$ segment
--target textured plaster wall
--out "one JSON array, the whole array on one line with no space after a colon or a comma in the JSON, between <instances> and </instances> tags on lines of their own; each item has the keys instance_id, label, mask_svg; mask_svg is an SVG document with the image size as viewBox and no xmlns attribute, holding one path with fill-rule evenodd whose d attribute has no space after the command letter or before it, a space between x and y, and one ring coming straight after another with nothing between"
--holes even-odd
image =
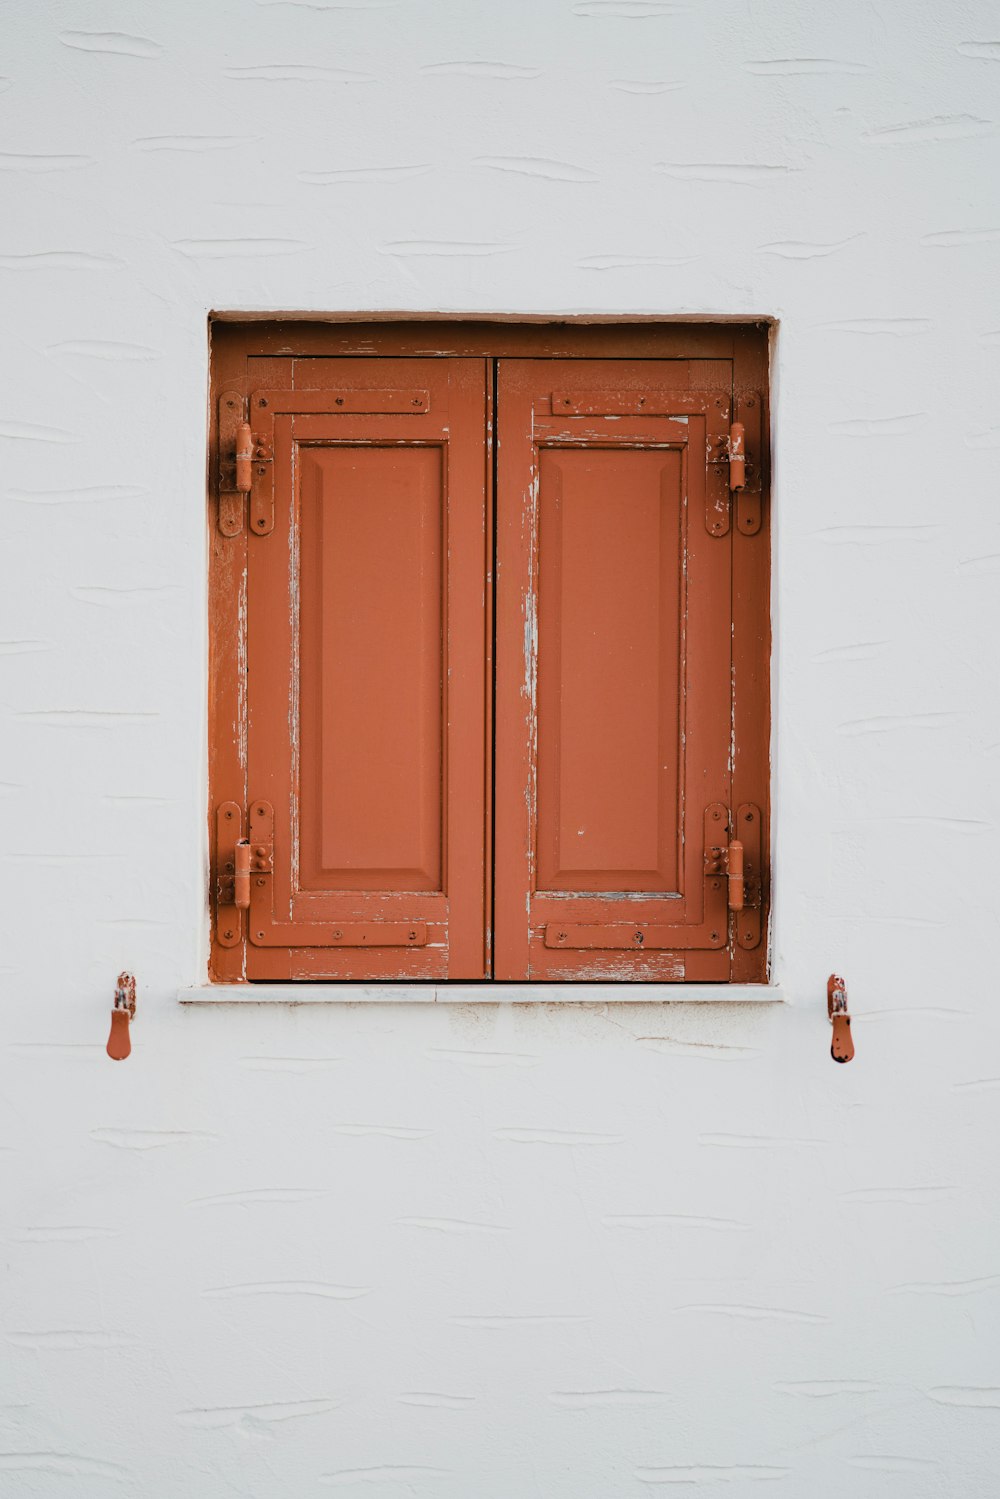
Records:
<instances>
[{"instance_id":1,"label":"textured plaster wall","mask_svg":"<svg viewBox=\"0 0 1000 1499\"><path fill-rule=\"evenodd\" d=\"M605 0L14 1L2 20L2 517L4 1148L0 1489L11 1496L426 1496L430 1499L603 1499L706 1490L738 1496L993 1496L1000 1453L1000 1254L996 1201L1000 1018L997 990L997 682L1000 29L991 3ZM776 316L776 964L791 1006L181 1008L175 994L204 976L206 319L209 308ZM139 975L140 1012L131 1060L115 1066L102 1053L113 977L126 964ZM834 966L849 977L859 1057L846 1069L830 1063L823 986Z\"/></svg>"}]
</instances>

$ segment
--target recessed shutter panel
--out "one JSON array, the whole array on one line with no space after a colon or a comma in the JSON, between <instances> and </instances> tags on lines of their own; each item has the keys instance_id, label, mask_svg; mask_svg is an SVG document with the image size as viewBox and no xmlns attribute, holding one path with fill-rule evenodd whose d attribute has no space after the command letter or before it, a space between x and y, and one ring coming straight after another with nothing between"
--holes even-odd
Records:
<instances>
[{"instance_id":1,"label":"recessed shutter panel","mask_svg":"<svg viewBox=\"0 0 1000 1499\"><path fill-rule=\"evenodd\" d=\"M248 669L247 824L252 861L246 976L252 979L311 978L357 979L481 978L485 975L486 539L485 472L486 366L483 360L334 359L310 362L309 389L258 389L249 397L255 452L248 539Z\"/></svg>"},{"instance_id":2,"label":"recessed shutter panel","mask_svg":"<svg viewBox=\"0 0 1000 1499\"><path fill-rule=\"evenodd\" d=\"M730 805L732 561L728 461L730 390L715 362L711 387L698 389L696 361L523 361L500 362L498 384L495 976L500 979L725 979L729 977L728 844L733 834Z\"/></svg>"}]
</instances>

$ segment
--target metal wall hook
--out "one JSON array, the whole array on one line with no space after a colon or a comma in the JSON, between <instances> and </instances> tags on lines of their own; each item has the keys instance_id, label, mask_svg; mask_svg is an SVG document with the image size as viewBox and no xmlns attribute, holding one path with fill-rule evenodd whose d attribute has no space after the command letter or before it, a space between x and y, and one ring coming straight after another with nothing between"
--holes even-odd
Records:
<instances>
[{"instance_id":1,"label":"metal wall hook","mask_svg":"<svg viewBox=\"0 0 1000 1499\"><path fill-rule=\"evenodd\" d=\"M851 1018L849 1012L845 979L835 974L828 979L828 1015L833 1029L831 1041L831 1055L834 1061L847 1064L854 1056L854 1045L851 1030Z\"/></svg>"},{"instance_id":2,"label":"metal wall hook","mask_svg":"<svg viewBox=\"0 0 1000 1499\"><path fill-rule=\"evenodd\" d=\"M119 974L116 986L112 1011L111 1028L106 1048L108 1056L115 1060L122 1060L128 1057L131 1051L130 1034L130 1024L136 1012L136 979L131 973L124 971Z\"/></svg>"}]
</instances>

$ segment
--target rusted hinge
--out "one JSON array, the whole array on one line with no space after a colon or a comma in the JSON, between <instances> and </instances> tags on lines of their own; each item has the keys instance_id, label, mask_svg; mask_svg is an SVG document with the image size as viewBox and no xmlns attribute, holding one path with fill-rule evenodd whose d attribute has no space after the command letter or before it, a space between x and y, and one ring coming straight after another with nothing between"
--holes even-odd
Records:
<instances>
[{"instance_id":1,"label":"rusted hinge","mask_svg":"<svg viewBox=\"0 0 1000 1499\"><path fill-rule=\"evenodd\" d=\"M740 804L734 819L725 812L726 821L719 831L725 834L726 841L707 843L705 853L705 875L725 875L727 882L727 907L735 916L736 941L741 948L750 949L759 944L761 931L761 901L762 891L761 836L762 829L760 808L753 804Z\"/></svg>"},{"instance_id":2,"label":"rusted hinge","mask_svg":"<svg viewBox=\"0 0 1000 1499\"><path fill-rule=\"evenodd\" d=\"M254 433L246 415L246 402L238 391L225 391L219 397L218 454L219 529L226 537L233 537L243 532L245 521L245 496L249 496L250 526L252 534L265 535L273 528L273 487L270 482L270 468L273 458L273 447L270 432Z\"/></svg>"},{"instance_id":3,"label":"rusted hinge","mask_svg":"<svg viewBox=\"0 0 1000 1499\"><path fill-rule=\"evenodd\" d=\"M745 904L744 844L735 838L723 845L713 845L707 848L705 854L705 873L715 875L724 874L727 879L727 908L732 911L741 911Z\"/></svg>"},{"instance_id":4,"label":"rusted hinge","mask_svg":"<svg viewBox=\"0 0 1000 1499\"><path fill-rule=\"evenodd\" d=\"M742 535L751 536L761 529L763 494L762 397L755 392L736 399L734 406L734 418L727 431L710 448L710 461L727 467L728 475L725 488L720 496L717 490L714 503L709 505L706 515L706 524L710 534L718 538L726 536L730 529L730 506L734 510L736 530Z\"/></svg>"}]
</instances>

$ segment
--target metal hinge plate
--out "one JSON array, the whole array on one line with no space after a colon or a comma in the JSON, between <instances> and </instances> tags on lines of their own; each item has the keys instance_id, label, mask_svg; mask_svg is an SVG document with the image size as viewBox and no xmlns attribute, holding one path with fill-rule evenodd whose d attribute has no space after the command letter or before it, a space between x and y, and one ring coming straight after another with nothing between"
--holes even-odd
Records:
<instances>
[{"instance_id":1,"label":"metal hinge plate","mask_svg":"<svg viewBox=\"0 0 1000 1499\"><path fill-rule=\"evenodd\" d=\"M736 528L740 534L750 536L759 533L762 521L763 499L763 400L760 393L752 392L737 398L735 406L736 425L742 430L742 483L733 484L732 457L730 467L730 486L735 496Z\"/></svg>"},{"instance_id":2,"label":"metal hinge plate","mask_svg":"<svg viewBox=\"0 0 1000 1499\"><path fill-rule=\"evenodd\" d=\"M705 847L705 869L707 874L725 875L727 882L727 905L734 916L736 944L743 949L751 949L760 942L762 876L760 852L761 846L761 810L753 804L741 804L733 821L726 812L726 824L721 830L727 838L724 843L721 838Z\"/></svg>"},{"instance_id":3,"label":"metal hinge plate","mask_svg":"<svg viewBox=\"0 0 1000 1499\"><path fill-rule=\"evenodd\" d=\"M244 492L238 482L238 457L240 428L245 425L245 404L243 396L239 392L230 390L222 393L219 398L218 415L218 523L220 532L226 537L235 537L244 529Z\"/></svg>"},{"instance_id":4,"label":"metal hinge plate","mask_svg":"<svg viewBox=\"0 0 1000 1499\"><path fill-rule=\"evenodd\" d=\"M219 529L226 537L235 537L244 530L248 495L251 534L261 536L273 530L274 518L272 469L273 459L273 440L270 428L255 432L246 418L246 402L238 391L225 391L219 397L218 442L218 459Z\"/></svg>"},{"instance_id":5,"label":"metal hinge plate","mask_svg":"<svg viewBox=\"0 0 1000 1499\"><path fill-rule=\"evenodd\" d=\"M259 536L270 534L274 526L273 439L270 426L265 430L255 430L251 436L251 456L248 468L250 527L251 534Z\"/></svg>"},{"instance_id":6,"label":"metal hinge plate","mask_svg":"<svg viewBox=\"0 0 1000 1499\"><path fill-rule=\"evenodd\" d=\"M733 833L742 846L743 905L735 914L735 938L737 947L749 951L759 945L761 939L762 921L763 877L762 851L763 821L760 808L754 804L744 803L737 808Z\"/></svg>"},{"instance_id":7,"label":"metal hinge plate","mask_svg":"<svg viewBox=\"0 0 1000 1499\"><path fill-rule=\"evenodd\" d=\"M763 463L762 430L763 401L759 393L753 392L737 398L734 407L734 418L728 429L710 449L710 463L725 466L727 473L723 489L717 489L706 510L706 527L711 535L720 539L729 533L733 510L737 532L746 536L755 535L761 528L763 499L762 468Z\"/></svg>"},{"instance_id":8,"label":"metal hinge plate","mask_svg":"<svg viewBox=\"0 0 1000 1499\"><path fill-rule=\"evenodd\" d=\"M752 804L741 804L734 819L725 810L725 824L721 830L726 839L707 845L705 853L705 873L724 875L727 883L727 906L734 919L734 932L737 945L746 949L756 946L760 939L760 916L762 877L760 856L761 838L761 816L759 808Z\"/></svg>"},{"instance_id":9,"label":"metal hinge plate","mask_svg":"<svg viewBox=\"0 0 1000 1499\"><path fill-rule=\"evenodd\" d=\"M216 823L216 939L220 946L229 948L237 946L242 939L242 908L237 899L237 863L241 851L246 845L242 835L243 821L242 809L237 802L224 802L217 808Z\"/></svg>"}]
</instances>

